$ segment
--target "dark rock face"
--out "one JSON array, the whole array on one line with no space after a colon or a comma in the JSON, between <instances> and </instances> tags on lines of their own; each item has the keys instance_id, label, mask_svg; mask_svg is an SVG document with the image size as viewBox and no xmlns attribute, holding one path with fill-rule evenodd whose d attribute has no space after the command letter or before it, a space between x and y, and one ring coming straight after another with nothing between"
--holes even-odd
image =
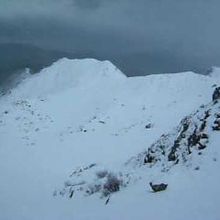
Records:
<instances>
[{"instance_id":1,"label":"dark rock face","mask_svg":"<svg viewBox=\"0 0 220 220\"><path fill-rule=\"evenodd\" d=\"M168 185L169 184L160 183L162 184L153 184L151 181L149 184L154 192L158 192L166 190L166 189Z\"/></svg>"},{"instance_id":2,"label":"dark rock face","mask_svg":"<svg viewBox=\"0 0 220 220\"><path fill-rule=\"evenodd\" d=\"M184 118L180 123L174 130L174 131L167 134L164 134L143 153L141 158L139 155L140 161L142 157L142 164L152 167L156 164L160 164L162 172L167 172L171 167L179 163L185 164L186 166L190 165L190 155L195 151L199 151L203 150L208 147L209 140L209 136L208 134L211 127L213 131L214 130L220 130L220 114L218 110L218 104L213 106L213 102L209 104L204 106L203 108L196 111L190 115ZM214 115L215 120L213 125L213 117Z\"/></svg>"},{"instance_id":3,"label":"dark rock face","mask_svg":"<svg viewBox=\"0 0 220 220\"><path fill-rule=\"evenodd\" d=\"M173 145L169 154L168 155L168 161L176 161L177 158L176 154L175 156L176 151L180 145L180 144L178 139L174 141L174 145Z\"/></svg>"},{"instance_id":4,"label":"dark rock face","mask_svg":"<svg viewBox=\"0 0 220 220\"><path fill-rule=\"evenodd\" d=\"M219 100L220 98L220 87L219 87L215 88L215 89L212 96L212 100L215 101Z\"/></svg>"},{"instance_id":5,"label":"dark rock face","mask_svg":"<svg viewBox=\"0 0 220 220\"><path fill-rule=\"evenodd\" d=\"M144 157L144 161L145 165L147 163L153 163L155 161L155 157L151 154L155 153L150 151L152 150L148 149L148 154L147 152L145 159Z\"/></svg>"},{"instance_id":6,"label":"dark rock face","mask_svg":"<svg viewBox=\"0 0 220 220\"><path fill-rule=\"evenodd\" d=\"M216 131L220 131L220 119L217 118L214 122L214 126L211 128Z\"/></svg>"}]
</instances>

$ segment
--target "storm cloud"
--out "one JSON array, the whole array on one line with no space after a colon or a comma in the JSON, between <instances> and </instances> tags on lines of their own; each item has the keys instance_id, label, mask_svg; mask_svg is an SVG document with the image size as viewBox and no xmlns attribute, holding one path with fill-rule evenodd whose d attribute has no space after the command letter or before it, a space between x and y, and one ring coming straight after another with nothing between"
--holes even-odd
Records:
<instances>
[{"instance_id":1,"label":"storm cloud","mask_svg":"<svg viewBox=\"0 0 220 220\"><path fill-rule=\"evenodd\" d=\"M220 16L219 12L220 6L220 1L216 0L184 0L97 0L12 0L0 0L0 43L22 43L37 46L43 49L64 51L70 53L85 53L100 59L109 59L129 75L142 75L151 73L166 72L174 72L188 70L202 70L214 65L220 66L220 33L219 24Z\"/></svg>"}]
</instances>

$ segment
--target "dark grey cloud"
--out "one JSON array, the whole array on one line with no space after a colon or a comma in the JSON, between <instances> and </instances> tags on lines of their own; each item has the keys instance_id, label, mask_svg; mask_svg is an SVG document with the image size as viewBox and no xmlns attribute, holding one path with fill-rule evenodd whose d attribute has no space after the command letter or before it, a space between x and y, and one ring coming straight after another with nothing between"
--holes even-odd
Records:
<instances>
[{"instance_id":1,"label":"dark grey cloud","mask_svg":"<svg viewBox=\"0 0 220 220\"><path fill-rule=\"evenodd\" d=\"M103 1L99 0L89 0L91 1L85 0L77 0L73 1L75 6L77 6L83 9L87 9L91 10L99 8L102 4L103 4L104 0Z\"/></svg>"},{"instance_id":2,"label":"dark grey cloud","mask_svg":"<svg viewBox=\"0 0 220 220\"><path fill-rule=\"evenodd\" d=\"M219 0L138 0L43 0L0 0L0 42L11 42L32 44L43 48L59 50L71 52L91 52L95 57L103 59L110 59L130 74L144 74L152 72L163 72L178 71L190 69L201 69L213 65L220 65L220 42L219 15L220 4Z\"/></svg>"}]
</instances>

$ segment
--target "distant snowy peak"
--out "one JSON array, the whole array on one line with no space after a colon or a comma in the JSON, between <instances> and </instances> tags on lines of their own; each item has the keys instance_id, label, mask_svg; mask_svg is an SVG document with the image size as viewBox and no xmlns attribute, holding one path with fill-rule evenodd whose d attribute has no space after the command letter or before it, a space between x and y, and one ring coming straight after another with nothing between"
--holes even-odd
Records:
<instances>
[{"instance_id":1,"label":"distant snowy peak","mask_svg":"<svg viewBox=\"0 0 220 220\"><path fill-rule=\"evenodd\" d=\"M109 61L101 61L94 59L73 59L63 58L54 63L51 67L46 68L42 71L41 72L43 73L54 72L55 75L59 75L66 74L67 77L72 77L73 80L88 79L92 79L100 77L106 77L118 79L125 78L126 76L115 66Z\"/></svg>"},{"instance_id":2,"label":"distant snowy peak","mask_svg":"<svg viewBox=\"0 0 220 220\"><path fill-rule=\"evenodd\" d=\"M126 77L122 72L109 61L100 61L93 59L74 59L74 60L63 58L54 63L50 66L42 70L38 73L29 77L22 82L16 89L16 93L20 93L23 97L37 97L42 95L46 95L56 93L63 90L75 87L88 88L93 85L104 82L108 81L125 79Z\"/></svg>"}]
</instances>

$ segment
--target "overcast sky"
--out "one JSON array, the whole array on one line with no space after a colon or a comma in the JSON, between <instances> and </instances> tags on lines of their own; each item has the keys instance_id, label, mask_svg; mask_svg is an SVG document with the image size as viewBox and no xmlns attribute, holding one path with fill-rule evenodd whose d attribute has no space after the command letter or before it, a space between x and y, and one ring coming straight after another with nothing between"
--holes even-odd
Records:
<instances>
[{"instance_id":1,"label":"overcast sky","mask_svg":"<svg viewBox=\"0 0 220 220\"><path fill-rule=\"evenodd\" d=\"M125 56L129 56L133 54L145 54L145 60L158 57L158 65L169 56L173 57L184 62L191 62L193 59L195 63L206 62L210 64L217 65L220 55L220 30L219 26L220 16L220 0L0 0L0 42L14 42L31 43L43 47L68 51L91 51L103 57ZM139 65L138 62L133 65Z\"/></svg>"}]
</instances>

